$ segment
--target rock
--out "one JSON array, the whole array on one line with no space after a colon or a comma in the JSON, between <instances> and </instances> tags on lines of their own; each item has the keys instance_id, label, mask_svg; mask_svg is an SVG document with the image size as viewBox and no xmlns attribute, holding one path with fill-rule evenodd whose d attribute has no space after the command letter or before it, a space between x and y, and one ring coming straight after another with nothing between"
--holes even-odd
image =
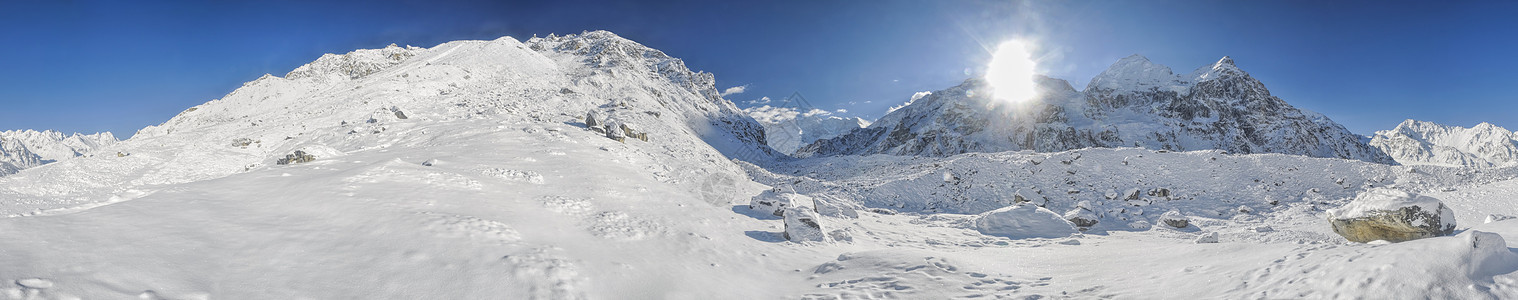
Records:
<instances>
[{"instance_id":1,"label":"rock","mask_svg":"<svg viewBox=\"0 0 1518 300\"><path fill-rule=\"evenodd\" d=\"M1160 217L1160 221L1164 224L1171 227L1178 228L1184 228L1189 226L1189 219L1174 209L1165 213Z\"/></svg>"},{"instance_id":2,"label":"rock","mask_svg":"<svg viewBox=\"0 0 1518 300\"><path fill-rule=\"evenodd\" d=\"M1328 211L1328 217L1334 231L1348 240L1356 242L1368 242L1378 240L1386 240L1392 242L1399 242L1430 237L1451 235L1456 225L1453 212L1440 201L1434 198L1389 188L1377 188L1361 193L1352 201L1342 207Z\"/></svg>"},{"instance_id":3,"label":"rock","mask_svg":"<svg viewBox=\"0 0 1518 300\"><path fill-rule=\"evenodd\" d=\"M435 159L429 159L421 163L421 165L426 166L433 166L439 163L439 160Z\"/></svg>"},{"instance_id":4,"label":"rock","mask_svg":"<svg viewBox=\"0 0 1518 300\"><path fill-rule=\"evenodd\" d=\"M1140 189L1130 189L1124 192L1123 195L1123 200L1138 200L1140 196Z\"/></svg>"},{"instance_id":5,"label":"rock","mask_svg":"<svg viewBox=\"0 0 1518 300\"><path fill-rule=\"evenodd\" d=\"M277 164L284 165L302 163L313 161L315 160L315 156L307 153L301 150L296 150L293 154L289 154L284 157L277 160Z\"/></svg>"},{"instance_id":6,"label":"rock","mask_svg":"<svg viewBox=\"0 0 1518 300\"><path fill-rule=\"evenodd\" d=\"M1094 212L1084 207L1077 207L1066 212L1063 216L1063 218L1083 230L1088 229L1099 222L1098 217Z\"/></svg>"},{"instance_id":7,"label":"rock","mask_svg":"<svg viewBox=\"0 0 1518 300\"><path fill-rule=\"evenodd\" d=\"M1252 228L1252 230L1258 233L1272 232L1275 231L1271 226L1266 226L1262 225L1257 227Z\"/></svg>"},{"instance_id":8,"label":"rock","mask_svg":"<svg viewBox=\"0 0 1518 300\"><path fill-rule=\"evenodd\" d=\"M600 121L598 120L596 115L593 110L588 112L584 120L585 125L589 128L593 129L599 129L602 125Z\"/></svg>"},{"instance_id":9,"label":"rock","mask_svg":"<svg viewBox=\"0 0 1518 300\"><path fill-rule=\"evenodd\" d=\"M1484 223L1489 223L1501 221L1518 218L1513 216L1500 214L1490 214L1485 218Z\"/></svg>"},{"instance_id":10,"label":"rock","mask_svg":"<svg viewBox=\"0 0 1518 300\"><path fill-rule=\"evenodd\" d=\"M391 106L390 109L398 119L408 119L408 118L399 108L395 106Z\"/></svg>"},{"instance_id":11,"label":"rock","mask_svg":"<svg viewBox=\"0 0 1518 300\"><path fill-rule=\"evenodd\" d=\"M784 216L785 212L790 208L805 205L814 205L814 200L810 197L774 188L763 192L751 198L750 209L778 216Z\"/></svg>"},{"instance_id":12,"label":"rock","mask_svg":"<svg viewBox=\"0 0 1518 300\"><path fill-rule=\"evenodd\" d=\"M1034 191L1030 190L1023 189L1019 189L1014 193L1013 197L1014 203L1028 203L1033 202L1034 204L1041 205L1048 201L1043 196Z\"/></svg>"},{"instance_id":13,"label":"rock","mask_svg":"<svg viewBox=\"0 0 1518 300\"><path fill-rule=\"evenodd\" d=\"M1198 237L1193 241L1198 244L1209 243L1219 243L1219 236L1217 232L1205 232L1207 233L1199 234Z\"/></svg>"},{"instance_id":14,"label":"rock","mask_svg":"<svg viewBox=\"0 0 1518 300\"><path fill-rule=\"evenodd\" d=\"M620 129L620 124L616 125L610 124L603 125L603 130L605 130L607 137L614 140L625 143L625 137L626 139L625 131Z\"/></svg>"},{"instance_id":15,"label":"rock","mask_svg":"<svg viewBox=\"0 0 1518 300\"><path fill-rule=\"evenodd\" d=\"M784 222L785 230L782 236L787 240L795 242L820 242L827 241L828 237L822 230L818 221L817 215L813 213L811 208L800 206L788 208L784 210Z\"/></svg>"},{"instance_id":16,"label":"rock","mask_svg":"<svg viewBox=\"0 0 1518 300\"><path fill-rule=\"evenodd\" d=\"M254 140L253 140L249 138L237 138L232 141L231 146L234 147L246 147L254 143Z\"/></svg>"},{"instance_id":17,"label":"rock","mask_svg":"<svg viewBox=\"0 0 1518 300\"><path fill-rule=\"evenodd\" d=\"M1017 204L980 214L975 223L976 228L981 234L1006 237L1013 239L1036 238L1060 238L1067 237L1078 232L1074 225L1057 214L1045 208L1027 204Z\"/></svg>"},{"instance_id":18,"label":"rock","mask_svg":"<svg viewBox=\"0 0 1518 300\"><path fill-rule=\"evenodd\" d=\"M1169 199L1171 196L1171 191L1167 188L1159 188L1148 191L1149 196L1162 198Z\"/></svg>"}]
</instances>

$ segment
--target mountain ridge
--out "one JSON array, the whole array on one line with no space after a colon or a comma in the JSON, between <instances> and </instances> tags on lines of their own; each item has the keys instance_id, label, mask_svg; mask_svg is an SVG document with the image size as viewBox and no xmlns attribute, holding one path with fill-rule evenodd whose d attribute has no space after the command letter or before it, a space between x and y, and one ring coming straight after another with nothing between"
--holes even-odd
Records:
<instances>
[{"instance_id":1,"label":"mountain ridge","mask_svg":"<svg viewBox=\"0 0 1518 300\"><path fill-rule=\"evenodd\" d=\"M1066 81L1037 75L1039 98L1029 103L1005 103L992 100L983 80L974 77L957 86L936 92L886 115L867 128L836 138L817 142L798 151L799 157L880 154L945 156L968 152L991 152L1025 150L1048 152L1094 147L1135 147L1181 151L1215 149L1236 153L1278 153L1352 159L1381 163L1395 163L1389 156L1363 143L1359 137L1321 114L1293 107L1271 94L1260 82L1238 67L1229 56L1182 76L1137 54L1121 59L1095 78L1083 91L1075 91Z\"/></svg>"}]
</instances>

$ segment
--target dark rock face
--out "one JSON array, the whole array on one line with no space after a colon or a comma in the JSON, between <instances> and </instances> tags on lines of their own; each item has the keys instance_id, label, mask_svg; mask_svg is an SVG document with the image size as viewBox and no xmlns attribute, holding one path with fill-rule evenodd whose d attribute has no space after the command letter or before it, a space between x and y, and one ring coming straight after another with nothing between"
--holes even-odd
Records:
<instances>
[{"instance_id":1,"label":"dark rock face","mask_svg":"<svg viewBox=\"0 0 1518 300\"><path fill-rule=\"evenodd\" d=\"M1233 65L1229 57L1186 76L1172 74L1168 69L1136 56L1124 59L1096 78L1084 91L1076 91L1064 80L1038 77L1039 98L1023 103L1012 103L995 99L984 81L975 77L949 89L937 91L883 117L870 126L836 138L818 141L797 151L797 157L876 154L946 156L969 152L993 152L1023 150L1050 152L1093 147L1136 147L1177 151L1217 149L1233 153L1275 153L1393 163L1387 154L1364 143L1361 138L1321 114L1300 110L1271 95L1264 85Z\"/></svg>"}]
</instances>

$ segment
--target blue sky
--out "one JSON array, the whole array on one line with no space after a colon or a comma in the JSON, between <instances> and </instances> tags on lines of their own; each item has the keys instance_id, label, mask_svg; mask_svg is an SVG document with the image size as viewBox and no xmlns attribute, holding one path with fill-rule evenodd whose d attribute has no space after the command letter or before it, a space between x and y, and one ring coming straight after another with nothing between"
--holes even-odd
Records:
<instances>
[{"instance_id":1,"label":"blue sky","mask_svg":"<svg viewBox=\"0 0 1518 300\"><path fill-rule=\"evenodd\" d=\"M720 88L744 85L747 92L727 97L740 103L766 96L778 99L799 91L821 109L847 109L845 115L874 119L915 92L947 88L980 71L994 45L1009 37L1034 41L1043 72L1069 81L1078 88L1118 59L1136 52L1182 73L1227 55L1290 104L1324 113L1360 135L1391 128L1407 117L1467 127L1483 121L1518 130L1518 17L1518 4L1498 2L1154 1L655 1L644 3L629 1L384 1L362 2L283 1L40 1L33 3L0 1L0 129L53 129L71 132L113 131L124 137L145 126L161 123L185 108L217 98L266 73L281 75L322 55L395 44L429 47L449 40L518 37L606 29L685 60L691 68L715 73Z\"/></svg>"}]
</instances>

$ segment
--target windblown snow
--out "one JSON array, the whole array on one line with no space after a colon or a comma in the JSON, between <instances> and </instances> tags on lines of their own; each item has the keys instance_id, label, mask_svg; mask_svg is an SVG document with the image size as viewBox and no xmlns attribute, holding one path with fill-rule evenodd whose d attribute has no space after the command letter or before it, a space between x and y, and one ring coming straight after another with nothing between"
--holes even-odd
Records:
<instances>
[{"instance_id":1,"label":"windblown snow","mask_svg":"<svg viewBox=\"0 0 1518 300\"><path fill-rule=\"evenodd\" d=\"M840 140L879 128L903 128L921 148L849 148L851 153L928 154L923 156L827 155L801 159L787 157L764 120L722 98L711 74L690 71L680 59L605 31L560 36L451 42L427 48L394 46L324 56L281 77L268 75L114 144L98 137L88 151L0 178L0 278L2 299L884 299L1002 298L1518 298L1518 218L1510 196L1518 190L1518 167L1389 166L1323 116L1290 109L1223 62L1187 77L1129 58L1081 93L1050 77L1040 82L1057 98L1129 103L1046 102L1044 121L1017 119L1043 131L1112 128L1122 143L1016 148L1001 144L925 144L967 139L929 138L973 126L995 132L1051 132L996 129L973 104L979 81L929 94ZM1371 189L1398 189L1438 199L1452 211L1458 234L1392 244L1348 242L1333 233L1326 214ZM1219 125L1202 131L1178 131L1167 126L1271 118L1276 123ZM1197 113L1180 123L1150 123L1156 111ZM1214 105L1236 106L1275 109L1258 116ZM1060 107L1093 107L1093 118ZM1256 95L1242 98L1196 97L1236 93ZM1189 103L1201 106L1180 111L1160 108ZM1154 103L1147 95L1175 97ZM1233 82L1207 89L1208 81ZM752 202L789 199L755 207ZM956 111L967 117L938 118Z\"/></svg>"}]
</instances>

